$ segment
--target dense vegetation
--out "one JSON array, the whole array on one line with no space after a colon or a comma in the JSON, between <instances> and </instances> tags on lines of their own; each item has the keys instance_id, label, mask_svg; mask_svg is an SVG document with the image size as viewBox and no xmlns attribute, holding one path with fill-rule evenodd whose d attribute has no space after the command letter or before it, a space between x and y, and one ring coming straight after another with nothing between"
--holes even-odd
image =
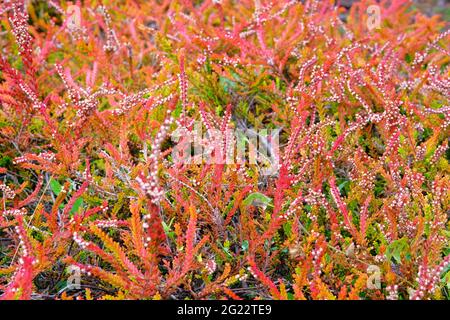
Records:
<instances>
[{"instance_id":1,"label":"dense vegetation","mask_svg":"<svg viewBox=\"0 0 450 320\"><path fill-rule=\"evenodd\" d=\"M347 10L330 1L202 0L38 1L2 0L0 14L0 299L450 299L449 196L450 53L448 25L438 16L428 17L417 11L405 0L380 1L379 27L371 28L367 9L374 1L360 1ZM193 133L196 122L206 131L225 133L229 128L258 133L265 129L279 132L279 153L275 174L261 174L268 163L261 156L256 163L179 162L173 151ZM220 133L215 146L224 151L234 138ZM73 285L74 270L82 273L80 286Z\"/></svg>"}]
</instances>

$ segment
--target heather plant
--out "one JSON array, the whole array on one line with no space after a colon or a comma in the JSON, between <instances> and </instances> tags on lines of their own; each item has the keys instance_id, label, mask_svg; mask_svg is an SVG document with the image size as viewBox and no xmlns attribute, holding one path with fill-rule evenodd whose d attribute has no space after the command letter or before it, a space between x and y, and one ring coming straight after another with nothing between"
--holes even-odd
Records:
<instances>
[{"instance_id":1,"label":"heather plant","mask_svg":"<svg viewBox=\"0 0 450 320\"><path fill-rule=\"evenodd\" d=\"M449 196L450 53L448 23L437 16L424 16L406 0L356 2L348 11L333 1L206 0L202 1L45 1L3 0L0 9L0 299L450 299ZM198 138L209 155L225 154L240 139L226 132L247 132L240 142L256 153L257 161L205 161L199 149L189 148L199 126L206 134ZM367 8L376 5L379 10L379 25L371 27ZM266 175L268 153L276 159L276 168ZM277 141L263 134L264 130L276 132ZM263 152L252 144L264 145ZM73 276L81 280L74 287Z\"/></svg>"}]
</instances>

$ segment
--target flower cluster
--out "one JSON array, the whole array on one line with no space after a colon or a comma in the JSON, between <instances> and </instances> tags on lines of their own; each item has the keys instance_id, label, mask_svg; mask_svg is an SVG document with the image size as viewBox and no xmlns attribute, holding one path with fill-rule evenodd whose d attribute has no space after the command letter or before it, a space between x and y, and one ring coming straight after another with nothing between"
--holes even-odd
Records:
<instances>
[{"instance_id":1,"label":"flower cluster","mask_svg":"<svg viewBox=\"0 0 450 320\"><path fill-rule=\"evenodd\" d=\"M3 196L8 199L13 199L15 196L16 195L15 191L10 188L10 187L3 183L0 183L0 189L3 193Z\"/></svg>"}]
</instances>

